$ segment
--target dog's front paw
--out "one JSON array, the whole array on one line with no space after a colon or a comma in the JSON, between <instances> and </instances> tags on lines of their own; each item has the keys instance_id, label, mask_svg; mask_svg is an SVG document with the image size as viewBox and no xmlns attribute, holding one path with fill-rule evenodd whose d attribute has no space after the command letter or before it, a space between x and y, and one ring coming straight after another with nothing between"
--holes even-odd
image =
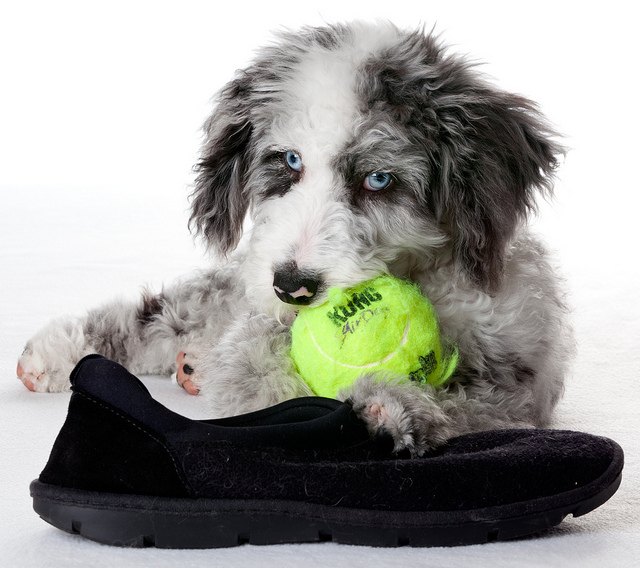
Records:
<instances>
[{"instance_id":1,"label":"dog's front paw","mask_svg":"<svg viewBox=\"0 0 640 568\"><path fill-rule=\"evenodd\" d=\"M89 352L85 345L84 333L80 321L75 319L60 319L52 322L30 339L18 361L16 372L17 376L30 391L37 392L58 392L69 390L70 386L69 375L76 363Z\"/></svg>"},{"instance_id":2,"label":"dog's front paw","mask_svg":"<svg viewBox=\"0 0 640 568\"><path fill-rule=\"evenodd\" d=\"M374 396L362 401L353 401L353 409L366 424L371 434L376 435L383 433L390 434L394 441L394 452L408 450L414 455L416 448L414 430L408 415L397 401L384 396Z\"/></svg>"},{"instance_id":3,"label":"dog's front paw","mask_svg":"<svg viewBox=\"0 0 640 568\"><path fill-rule=\"evenodd\" d=\"M33 392L46 392L50 390L66 390L69 386L61 373L57 373L47 369L45 362L39 354L32 352L28 346L19 359L17 364L16 375L22 382L27 389ZM53 388L56 384L61 388Z\"/></svg>"},{"instance_id":4,"label":"dog's front paw","mask_svg":"<svg viewBox=\"0 0 640 568\"><path fill-rule=\"evenodd\" d=\"M373 435L385 432L393 438L395 452L407 450L414 456L421 456L428 450L443 444L449 436L448 427L449 420L431 397L429 391L409 383L386 382L367 375L358 379L348 394L355 412L366 423L369 430Z\"/></svg>"}]
</instances>

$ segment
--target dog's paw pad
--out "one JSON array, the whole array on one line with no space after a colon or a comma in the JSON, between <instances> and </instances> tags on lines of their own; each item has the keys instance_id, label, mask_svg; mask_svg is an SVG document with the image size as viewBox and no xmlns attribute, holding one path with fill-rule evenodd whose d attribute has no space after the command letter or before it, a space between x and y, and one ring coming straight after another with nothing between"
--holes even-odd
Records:
<instances>
[{"instance_id":1,"label":"dog's paw pad","mask_svg":"<svg viewBox=\"0 0 640 568\"><path fill-rule=\"evenodd\" d=\"M369 430L373 433L383 430L390 432L395 431L393 418L390 414L388 409L383 402L376 400L360 406L358 413L360 417L368 426Z\"/></svg>"},{"instance_id":2,"label":"dog's paw pad","mask_svg":"<svg viewBox=\"0 0 640 568\"><path fill-rule=\"evenodd\" d=\"M192 362L186 352L182 351L178 353L176 360L176 379L179 385L188 393L192 395L199 395L200 389L197 383L197 375L191 363L194 363Z\"/></svg>"},{"instance_id":3,"label":"dog's paw pad","mask_svg":"<svg viewBox=\"0 0 640 568\"><path fill-rule=\"evenodd\" d=\"M24 385L27 389L33 392L45 392L48 390L49 378L48 374L45 372L44 367L36 356L26 354L21 356L17 364L16 373L17 377Z\"/></svg>"},{"instance_id":4,"label":"dog's paw pad","mask_svg":"<svg viewBox=\"0 0 640 568\"><path fill-rule=\"evenodd\" d=\"M384 432L392 437L394 441L394 450L399 451L407 449L411 451L414 446L413 430L402 407L392 401L388 405L379 400L373 400L361 406L357 411L361 419L366 423L369 430L372 434L376 435Z\"/></svg>"},{"instance_id":5,"label":"dog's paw pad","mask_svg":"<svg viewBox=\"0 0 640 568\"><path fill-rule=\"evenodd\" d=\"M18 361L16 372L17 378L22 381L26 388L31 391L36 393L36 389L35 385L38 377L34 377L31 373L27 373L23 368L19 361Z\"/></svg>"},{"instance_id":6,"label":"dog's paw pad","mask_svg":"<svg viewBox=\"0 0 640 568\"><path fill-rule=\"evenodd\" d=\"M383 404L376 402L365 408L363 414L365 415L366 421L370 424L378 427L379 428L383 428L385 424L389 420L389 416L387 411Z\"/></svg>"}]
</instances>

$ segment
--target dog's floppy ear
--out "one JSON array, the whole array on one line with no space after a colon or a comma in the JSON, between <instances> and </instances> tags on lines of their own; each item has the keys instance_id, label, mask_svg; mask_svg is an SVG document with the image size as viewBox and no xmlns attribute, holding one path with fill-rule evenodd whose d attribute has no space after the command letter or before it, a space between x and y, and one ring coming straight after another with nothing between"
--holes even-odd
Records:
<instances>
[{"instance_id":1,"label":"dog's floppy ear","mask_svg":"<svg viewBox=\"0 0 640 568\"><path fill-rule=\"evenodd\" d=\"M551 192L553 171L557 165L557 156L563 149L553 141L553 133L546 124L533 103L522 97L498 91L489 87L475 88L447 98L439 110L440 142L435 170L439 178L436 182L437 188L432 197L439 220L449 227L452 236L455 256L472 279L485 290L490 291L498 286L502 276L504 256L518 224L535 206L535 191Z\"/></svg>"},{"instance_id":2,"label":"dog's floppy ear","mask_svg":"<svg viewBox=\"0 0 640 568\"><path fill-rule=\"evenodd\" d=\"M204 126L205 138L200 160L195 168L197 174L191 205L190 227L195 226L196 234L203 236L209 247L223 255L236 247L241 236L243 223L249 204L249 199L244 187L244 178L248 167L250 143L253 128L249 115L249 78L241 76L231 82L222 90L215 110Z\"/></svg>"}]
</instances>

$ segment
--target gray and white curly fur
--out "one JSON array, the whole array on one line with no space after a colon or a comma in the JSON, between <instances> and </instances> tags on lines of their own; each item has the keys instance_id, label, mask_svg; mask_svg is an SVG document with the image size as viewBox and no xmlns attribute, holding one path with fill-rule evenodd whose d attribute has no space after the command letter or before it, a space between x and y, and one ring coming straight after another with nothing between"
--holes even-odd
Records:
<instances>
[{"instance_id":1,"label":"gray and white curly fur","mask_svg":"<svg viewBox=\"0 0 640 568\"><path fill-rule=\"evenodd\" d=\"M81 317L54 321L29 341L19 362L24 375L38 391L66 390L70 369L82 355L97 351L122 363L134 373L173 373L176 352L184 351L195 381L216 417L250 411L312 392L296 373L288 355L291 323L299 307L274 292L274 279L315 284L318 289L307 294L312 303L322 302L330 286L349 286L384 272L416 281L436 308L443 335L459 346L460 366L446 387L439 389L364 375L340 396L349 399L373 432L382 428L392 433L397 447L418 455L456 435L485 429L546 426L563 389L563 379L574 347L560 280L544 247L525 227L537 194L549 194L561 147L535 105L525 98L499 90L484 79L468 61L447 51L433 34L401 31L393 25L356 23L286 32L220 91L214 112L205 124L205 139L192 198L191 226L222 259L212 270L200 272L155 294L145 290L140 303L110 303ZM364 182L372 172L388 173L393 183L375 192ZM286 163L287 150L302 159L300 172Z\"/></svg>"}]
</instances>

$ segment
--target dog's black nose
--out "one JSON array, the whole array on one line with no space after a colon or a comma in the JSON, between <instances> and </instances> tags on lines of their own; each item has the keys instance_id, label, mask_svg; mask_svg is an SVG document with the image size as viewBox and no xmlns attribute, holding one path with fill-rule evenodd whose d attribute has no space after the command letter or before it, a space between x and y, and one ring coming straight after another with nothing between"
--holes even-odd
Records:
<instances>
[{"instance_id":1,"label":"dog's black nose","mask_svg":"<svg viewBox=\"0 0 640 568\"><path fill-rule=\"evenodd\" d=\"M283 302L296 305L307 305L311 303L317 293L321 283L321 278L315 273L311 271L301 270L294 264L288 264L277 267L274 273L273 288L278 298Z\"/></svg>"}]
</instances>

